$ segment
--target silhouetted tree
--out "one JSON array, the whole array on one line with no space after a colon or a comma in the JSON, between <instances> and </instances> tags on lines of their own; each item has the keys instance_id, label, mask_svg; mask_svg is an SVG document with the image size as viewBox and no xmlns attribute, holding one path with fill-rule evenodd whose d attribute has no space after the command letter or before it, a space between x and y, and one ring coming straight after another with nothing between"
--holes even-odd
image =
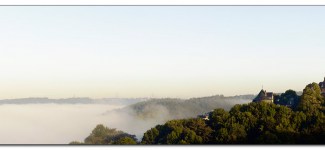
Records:
<instances>
[{"instance_id":1,"label":"silhouetted tree","mask_svg":"<svg viewBox=\"0 0 325 150\"><path fill-rule=\"evenodd\" d=\"M101 124L99 124L94 128L89 136L85 138L84 143L74 141L69 144L120 144L127 143L127 142L131 144L135 142L135 144L137 140L135 136L136 135L131 135L122 131L119 131L115 129L111 129ZM131 139L133 140L130 140Z\"/></svg>"}]
</instances>

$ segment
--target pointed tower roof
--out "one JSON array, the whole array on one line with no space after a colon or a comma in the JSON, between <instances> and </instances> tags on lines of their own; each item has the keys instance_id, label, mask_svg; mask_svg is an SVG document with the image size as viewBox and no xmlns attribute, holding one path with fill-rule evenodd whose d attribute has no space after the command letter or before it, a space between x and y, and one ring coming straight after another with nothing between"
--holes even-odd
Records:
<instances>
[{"instance_id":1,"label":"pointed tower roof","mask_svg":"<svg viewBox=\"0 0 325 150\"><path fill-rule=\"evenodd\" d=\"M319 85L321 88L325 88L325 78L324 76L324 81L319 83Z\"/></svg>"},{"instance_id":2,"label":"pointed tower roof","mask_svg":"<svg viewBox=\"0 0 325 150\"><path fill-rule=\"evenodd\" d=\"M253 100L253 102L262 101L260 100L266 99L266 91L262 89L259 93Z\"/></svg>"}]
</instances>

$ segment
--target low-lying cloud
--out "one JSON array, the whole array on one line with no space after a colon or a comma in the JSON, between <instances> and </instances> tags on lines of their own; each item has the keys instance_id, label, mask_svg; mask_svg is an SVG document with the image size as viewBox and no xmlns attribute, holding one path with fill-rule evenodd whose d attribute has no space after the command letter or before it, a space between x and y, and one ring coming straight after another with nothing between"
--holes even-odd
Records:
<instances>
[{"instance_id":1,"label":"low-lying cloud","mask_svg":"<svg viewBox=\"0 0 325 150\"><path fill-rule=\"evenodd\" d=\"M1 120L0 129L0 144L67 144L72 141L83 141L91 132L97 124L103 124L108 127L117 129L132 134L136 135L140 141L144 132L157 125L165 123L167 120L194 117L201 111L191 110L201 108L201 103L196 107L196 102L188 106L183 104L184 100L179 100L174 102L185 108L171 104L176 107L171 107L167 104L163 103L158 103L155 101L146 101L131 105L90 104L10 104L0 105L0 116ZM235 104L242 103L248 103L250 100L235 100L227 101L221 100L222 105L220 107L228 109Z\"/></svg>"},{"instance_id":2,"label":"low-lying cloud","mask_svg":"<svg viewBox=\"0 0 325 150\"><path fill-rule=\"evenodd\" d=\"M0 129L0 144L67 144L71 141L76 140L82 141L85 137L89 135L91 131L97 124L102 123L107 119L101 115L105 111L123 107L123 106L104 105L92 104L79 104L71 105L67 104L63 105L57 104L39 104L17 105L0 105L0 116L1 120Z\"/></svg>"}]
</instances>

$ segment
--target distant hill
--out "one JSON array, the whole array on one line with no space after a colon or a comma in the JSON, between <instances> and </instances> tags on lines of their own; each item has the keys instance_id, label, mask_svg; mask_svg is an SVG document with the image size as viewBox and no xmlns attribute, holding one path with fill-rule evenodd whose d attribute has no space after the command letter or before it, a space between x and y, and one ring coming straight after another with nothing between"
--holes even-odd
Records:
<instances>
[{"instance_id":1,"label":"distant hill","mask_svg":"<svg viewBox=\"0 0 325 150\"><path fill-rule=\"evenodd\" d=\"M0 105L9 104L102 104L121 105L128 105L140 102L148 99L144 98L111 98L97 99L93 99L85 97L86 98L81 97L79 98L73 98L59 99L39 98L28 98L14 99L10 99L0 100Z\"/></svg>"},{"instance_id":2,"label":"distant hill","mask_svg":"<svg viewBox=\"0 0 325 150\"><path fill-rule=\"evenodd\" d=\"M136 116L143 119L150 119L159 118L165 120L185 118L195 117L199 114L203 114L211 111L216 108L223 108L229 110L233 105L237 104L250 103L255 96L253 95L245 95L226 97L222 95L217 95L213 96L188 99L186 100L169 98L159 99L153 99L146 101L139 102L126 107L118 111L127 112L132 115Z\"/></svg>"}]
</instances>

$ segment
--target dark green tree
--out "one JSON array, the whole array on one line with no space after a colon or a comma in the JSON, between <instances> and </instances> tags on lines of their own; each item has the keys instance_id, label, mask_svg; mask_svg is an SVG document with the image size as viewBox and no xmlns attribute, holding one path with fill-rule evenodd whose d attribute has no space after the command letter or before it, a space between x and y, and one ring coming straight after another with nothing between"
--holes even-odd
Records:
<instances>
[{"instance_id":1,"label":"dark green tree","mask_svg":"<svg viewBox=\"0 0 325 150\"><path fill-rule=\"evenodd\" d=\"M158 139L157 138L159 134L159 130L158 130L160 126L159 124L158 126L157 126L154 128L152 128L146 132L145 132L141 142L141 144L153 144L158 143Z\"/></svg>"},{"instance_id":2,"label":"dark green tree","mask_svg":"<svg viewBox=\"0 0 325 150\"><path fill-rule=\"evenodd\" d=\"M91 133L85 140L85 144L107 144L105 140L106 136L111 135L113 132L113 134L117 134L115 129L110 129L101 124L98 125L93 129Z\"/></svg>"},{"instance_id":3,"label":"dark green tree","mask_svg":"<svg viewBox=\"0 0 325 150\"><path fill-rule=\"evenodd\" d=\"M113 142L112 144L117 145L136 145L137 143L133 138L127 137L123 137Z\"/></svg>"},{"instance_id":4,"label":"dark green tree","mask_svg":"<svg viewBox=\"0 0 325 150\"><path fill-rule=\"evenodd\" d=\"M280 95L279 99L278 104L283 105L284 105L288 106L292 108L296 108L296 107L299 103L300 98L299 97L297 94L294 90L287 90L286 92Z\"/></svg>"},{"instance_id":5,"label":"dark green tree","mask_svg":"<svg viewBox=\"0 0 325 150\"><path fill-rule=\"evenodd\" d=\"M84 143L74 141L69 144L97 144L95 145L102 144L113 144L119 142L119 143L124 142L130 141L131 138L133 141L137 141L135 135L131 135L122 131L119 131L115 129L108 128L101 124L99 124L94 128L89 136L85 138Z\"/></svg>"},{"instance_id":6,"label":"dark green tree","mask_svg":"<svg viewBox=\"0 0 325 150\"><path fill-rule=\"evenodd\" d=\"M77 141L73 141L68 144L73 145L81 145L85 143Z\"/></svg>"},{"instance_id":7,"label":"dark green tree","mask_svg":"<svg viewBox=\"0 0 325 150\"><path fill-rule=\"evenodd\" d=\"M141 144L198 144L209 143L211 139L211 137L212 129L207 125L203 119L198 118L196 119L192 119L174 120L166 122L164 125L159 125L154 128L151 129L144 133L144 136L141 142Z\"/></svg>"},{"instance_id":8,"label":"dark green tree","mask_svg":"<svg viewBox=\"0 0 325 150\"><path fill-rule=\"evenodd\" d=\"M303 93L301 97L300 103L298 104L297 109L298 110L310 113L315 113L319 110L323 110L324 104L324 98L321 94L321 90L318 84L317 83L313 83L308 85L307 85L303 91Z\"/></svg>"}]
</instances>

